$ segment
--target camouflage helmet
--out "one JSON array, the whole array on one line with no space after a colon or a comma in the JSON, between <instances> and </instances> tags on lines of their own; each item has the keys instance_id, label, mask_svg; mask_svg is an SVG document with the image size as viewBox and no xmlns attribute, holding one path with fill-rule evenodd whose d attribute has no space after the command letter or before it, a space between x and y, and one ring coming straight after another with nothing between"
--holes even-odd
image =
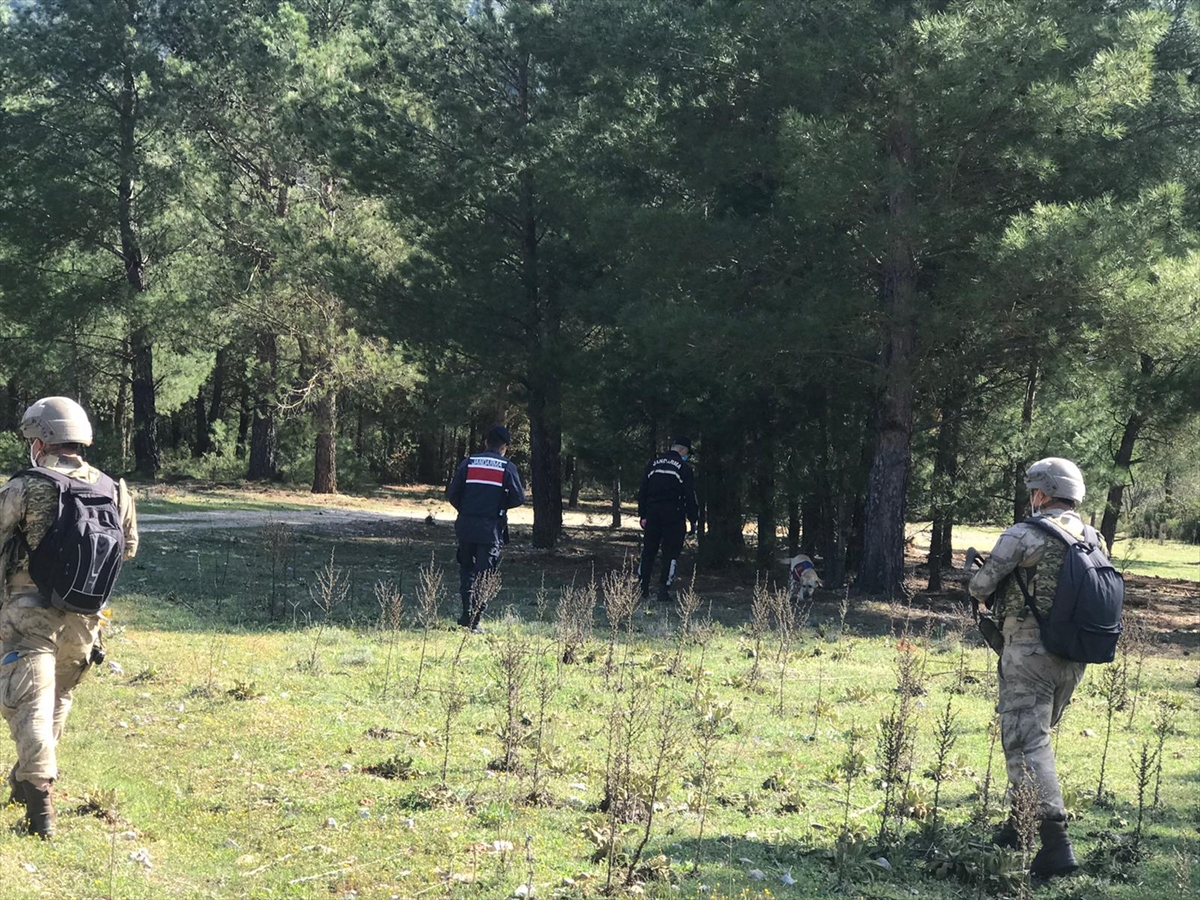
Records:
<instances>
[{"instance_id":1,"label":"camouflage helmet","mask_svg":"<svg viewBox=\"0 0 1200 900\"><path fill-rule=\"evenodd\" d=\"M1048 457L1031 464L1025 474L1025 485L1031 491L1039 488L1050 497L1078 502L1082 501L1085 495L1085 486L1082 472L1074 462L1063 458Z\"/></svg>"},{"instance_id":2,"label":"camouflage helmet","mask_svg":"<svg viewBox=\"0 0 1200 900\"><path fill-rule=\"evenodd\" d=\"M73 443L91 445L93 438L93 430L87 415L83 408L72 399L64 397L47 397L37 401L26 410L21 420L20 431L23 437L30 440L41 439L45 444L54 445Z\"/></svg>"}]
</instances>

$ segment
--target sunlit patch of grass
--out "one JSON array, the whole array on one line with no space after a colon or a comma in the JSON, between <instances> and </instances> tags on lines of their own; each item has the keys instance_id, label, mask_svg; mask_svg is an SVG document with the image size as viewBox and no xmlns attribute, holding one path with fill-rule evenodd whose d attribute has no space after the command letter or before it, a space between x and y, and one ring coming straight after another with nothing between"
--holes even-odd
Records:
<instances>
[{"instance_id":1,"label":"sunlit patch of grass","mask_svg":"<svg viewBox=\"0 0 1200 900\"><path fill-rule=\"evenodd\" d=\"M701 640L676 642L678 619L661 604L641 607L608 670L604 616L572 665L560 662L553 625L535 615L543 582L552 608L562 586L605 574L603 560L510 552L492 614L527 640L538 672L555 685L543 717L532 685L517 708L522 735L545 723L538 741L522 738L519 767L500 771L509 697L495 673L502 632L467 637L452 625L452 596L427 634L416 623L418 568L432 562L457 586L450 532L417 524L321 536L298 530L276 567L277 615L266 611L272 559L257 529L152 538L123 577L134 594L118 597L106 647L125 674L99 667L81 684L61 750L60 835L49 845L8 832L19 810L0 809L0 896L8 898L117 897L138 900L263 897L509 897L532 876L537 896L597 896L605 873L585 828L602 825L607 746L619 672L643 679L676 698L688 722L713 721L713 743L701 758L694 735L667 783L644 856L661 880L646 880L644 896L704 898L925 897L950 900L965 889L926 875L926 860L916 847L897 846L884 870L871 854L841 872L827 860L842 831L873 836L878 830L877 728L895 702L898 648L886 617L905 611L874 604L881 628L820 636L817 621L793 635L780 697L777 635L768 627L757 660L747 656L749 612L699 578L700 613L720 620ZM1194 854L1199 697L1194 662L1177 656L1150 657L1144 666L1136 715L1115 717L1104 787L1116 804L1108 810L1070 799L1081 856L1137 809L1128 749L1156 739L1153 716L1164 700L1182 705L1165 743L1161 807L1147 813L1149 857L1132 881L1070 896L1155 900L1173 890L1180 854ZM922 656L921 691L912 695L916 738L910 795L932 803L936 719L952 700L956 733L950 776L940 783L938 822L970 835L985 772L995 700L995 658L971 636L949 642L937 625L904 636L904 653ZM1094 792L1107 708L1094 686L1104 669L1091 666L1055 738L1068 798ZM297 667L314 646L310 589L332 550L349 580L349 597L320 638L322 667ZM399 629L382 628L374 584L392 582L409 598ZM998 757L992 768L990 811L998 818L1003 777ZM444 699L448 688L462 699L446 742ZM844 778L848 734L859 736L854 779ZM987 549L995 535L960 528L955 536ZM71 815L91 798L116 816ZM896 827L915 836L924 826L907 818ZM756 660L765 674L757 684L747 677ZM447 676L460 645L455 682ZM415 678L424 645L422 684Z\"/></svg>"},{"instance_id":2,"label":"sunlit patch of grass","mask_svg":"<svg viewBox=\"0 0 1200 900\"><path fill-rule=\"evenodd\" d=\"M64 815L55 844L45 845L6 832L18 811L0 811L0 871L6 898L109 895L125 898L395 896L431 895L509 897L530 875L542 897L562 886L604 883L583 826L600 820L612 691L604 691L606 633L591 638L595 662L560 665L543 623L515 622L559 684L548 711L538 801L530 804L530 766L508 773L488 765L503 752L504 699L494 679L497 635L466 640L457 678L465 703L453 722L444 783L441 693L463 633L446 627L429 631L424 686L412 692L423 633L407 621L393 637L367 618L328 629L322 639L330 665L310 672L294 665L313 643L305 626L231 627L226 618L233 603L253 604L253 595L226 597L218 618L211 598L193 596L190 607L147 595L119 600L109 652L129 676L101 669L82 684L62 749L62 808L103 807L115 816ZM712 630L704 646L687 644L677 674L668 673L677 645L656 620L641 617L628 637L624 669L676 693L692 717L713 709L728 717L698 790L699 757L690 749L668 783L645 856L679 888L649 880L645 896L816 898L836 892L843 875L824 859L846 819L866 835L876 831L880 790L869 770L847 788L832 776L847 754L845 734L871 735L894 702L896 638L855 635L856 652L832 663L827 642L809 628L796 635L779 716L777 691L748 688L744 636L736 626ZM1198 698L1180 679L1178 659L1150 657L1142 680L1147 714L1114 732L1105 787L1116 799L1116 809L1081 808L1076 833L1083 853L1118 816L1129 820L1136 793L1124 745L1151 739L1153 698L1175 697L1186 706L1166 744L1163 804L1146 822L1151 858L1139 867L1139 882L1111 886L1113 900L1151 900L1171 882L1173 850L1185 850L1191 812L1200 800L1193 772ZM954 696L957 778L943 780L939 819L961 829L969 822L986 759L995 697L990 691L948 694L955 682L931 635L906 637L906 653L926 655L923 693L912 700L917 739L912 794L931 798L932 730L936 716ZM1077 694L1058 739L1059 767L1069 785L1095 784L1099 737L1107 714L1092 671ZM898 847L886 871L872 861L846 875L874 896L919 895L948 900L962 889L926 876L921 857ZM966 665L983 682L995 671L991 652L971 643ZM395 565L395 560L346 551L346 566ZM382 692L387 642L394 639L393 690ZM819 689L840 715L812 721ZM186 579L192 570L168 565L160 577ZM868 737L863 765L873 765L873 737ZM702 839L698 802L708 810ZM999 782L992 785L994 811L999 804Z\"/></svg>"},{"instance_id":3,"label":"sunlit patch of grass","mask_svg":"<svg viewBox=\"0 0 1200 900\"><path fill-rule=\"evenodd\" d=\"M1130 574L1194 581L1200 581L1200 546L1176 541L1161 541L1126 537L1118 534L1111 556L1114 563L1119 569ZM955 526L953 532L954 550L961 553L971 546L986 554L994 544L1003 529L975 526ZM928 523L909 525L908 532L916 549L927 551L929 544Z\"/></svg>"}]
</instances>

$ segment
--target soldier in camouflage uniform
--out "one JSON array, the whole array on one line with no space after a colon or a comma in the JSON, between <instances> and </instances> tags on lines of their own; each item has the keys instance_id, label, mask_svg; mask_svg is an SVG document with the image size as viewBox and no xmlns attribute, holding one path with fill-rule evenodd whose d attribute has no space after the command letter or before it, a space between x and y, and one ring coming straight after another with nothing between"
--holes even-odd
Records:
<instances>
[{"instance_id":1,"label":"soldier in camouflage uniform","mask_svg":"<svg viewBox=\"0 0 1200 900\"><path fill-rule=\"evenodd\" d=\"M1050 737L1085 670L1085 664L1065 660L1046 651L1041 641L1039 625L1015 579L1020 578L1044 619L1049 614L1065 552L1064 542L1023 521L1002 533L985 565L973 576L968 589L973 597L984 602L995 595L993 609L1005 639L999 669L999 711L1008 778L1012 789L1029 779L1039 793L1041 846L1031 865L1031 873L1039 880L1070 873L1078 867L1066 829L1066 816ZM1062 458L1046 458L1031 465L1025 475L1034 517L1045 517L1076 538L1082 538L1085 525L1075 508L1085 494L1083 475L1075 464ZM1011 819L995 836L996 843L1014 848L1018 843L1017 829Z\"/></svg>"},{"instance_id":2,"label":"soldier in camouflage uniform","mask_svg":"<svg viewBox=\"0 0 1200 900\"><path fill-rule=\"evenodd\" d=\"M0 642L0 712L7 721L17 749L17 762L9 773L10 802L25 804L28 832L48 839L53 833L56 822L50 788L58 775L56 750L72 701L72 692L89 665L93 649L98 644L103 616L68 612L51 606L30 577L28 554L37 547L57 517L58 486L40 477L17 475L0 489ZM73 478L95 484L101 473L81 459L82 448L92 443L92 429L83 408L68 398L52 397L38 401L25 412L19 430L30 443L30 459L34 465L53 469ZM138 543L134 502L123 480L118 483L118 507L125 539L125 559L135 555Z\"/></svg>"}]
</instances>

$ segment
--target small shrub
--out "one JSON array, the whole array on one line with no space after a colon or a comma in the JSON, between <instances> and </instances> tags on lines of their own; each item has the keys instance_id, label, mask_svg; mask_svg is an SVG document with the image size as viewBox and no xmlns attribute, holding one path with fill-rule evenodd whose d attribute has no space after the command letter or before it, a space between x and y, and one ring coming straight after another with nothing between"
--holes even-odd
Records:
<instances>
[{"instance_id":1,"label":"small shrub","mask_svg":"<svg viewBox=\"0 0 1200 900\"><path fill-rule=\"evenodd\" d=\"M246 682L239 680L235 680L234 685L225 692L227 696L236 701L247 701L256 699L263 696L263 692L257 688L256 683L252 681Z\"/></svg>"},{"instance_id":2,"label":"small shrub","mask_svg":"<svg viewBox=\"0 0 1200 900\"><path fill-rule=\"evenodd\" d=\"M411 780L421 775L414 766L414 760L412 756L402 757L398 755L394 755L381 762L363 767L362 771L366 774L390 780Z\"/></svg>"}]
</instances>

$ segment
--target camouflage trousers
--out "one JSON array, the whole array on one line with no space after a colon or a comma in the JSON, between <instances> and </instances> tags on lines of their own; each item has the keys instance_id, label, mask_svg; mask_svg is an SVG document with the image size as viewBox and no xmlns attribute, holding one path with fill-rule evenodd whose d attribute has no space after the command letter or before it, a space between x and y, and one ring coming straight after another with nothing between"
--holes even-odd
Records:
<instances>
[{"instance_id":1,"label":"camouflage trousers","mask_svg":"<svg viewBox=\"0 0 1200 900\"><path fill-rule=\"evenodd\" d=\"M39 785L55 780L58 774L56 747L72 704L72 693L89 665L89 657L100 631L100 617L85 615L37 606L21 606L15 597L0 608L0 713L8 723L17 749L16 779Z\"/></svg>"},{"instance_id":2,"label":"camouflage trousers","mask_svg":"<svg viewBox=\"0 0 1200 900\"><path fill-rule=\"evenodd\" d=\"M1010 790L1028 779L1036 786L1041 803L1040 818L1064 820L1065 811L1051 743L1051 730L1058 722L1085 670L1085 664L1068 661L1047 652L1041 642L1039 625L1030 614L1024 621L1010 615L1004 622L1005 645L999 668L999 706L1001 736L1006 762Z\"/></svg>"}]
</instances>

